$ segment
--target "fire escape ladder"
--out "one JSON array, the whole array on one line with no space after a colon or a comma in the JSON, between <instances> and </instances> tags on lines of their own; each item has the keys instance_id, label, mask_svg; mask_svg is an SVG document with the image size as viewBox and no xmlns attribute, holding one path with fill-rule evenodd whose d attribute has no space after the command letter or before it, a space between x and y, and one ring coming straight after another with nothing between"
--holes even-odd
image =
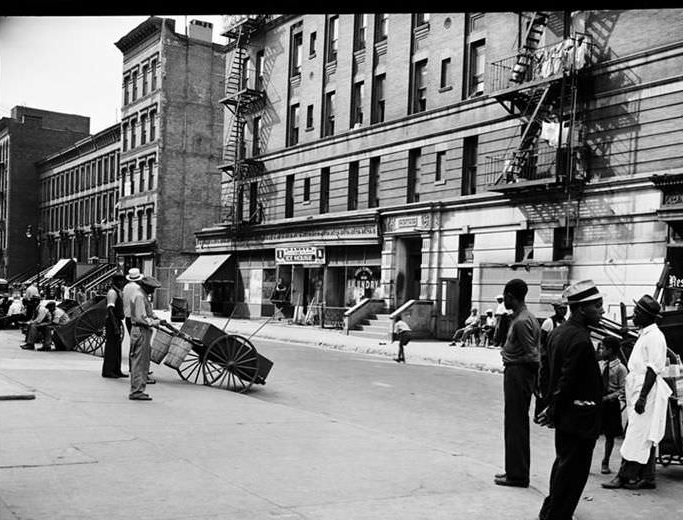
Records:
<instances>
[{"instance_id":1,"label":"fire escape ladder","mask_svg":"<svg viewBox=\"0 0 683 520\"><path fill-rule=\"evenodd\" d=\"M513 67L510 82L520 84L526 80L531 66L534 52L538 49L541 39L546 27L549 14L546 12L533 12L531 19L527 27L518 53L516 62Z\"/></svg>"}]
</instances>

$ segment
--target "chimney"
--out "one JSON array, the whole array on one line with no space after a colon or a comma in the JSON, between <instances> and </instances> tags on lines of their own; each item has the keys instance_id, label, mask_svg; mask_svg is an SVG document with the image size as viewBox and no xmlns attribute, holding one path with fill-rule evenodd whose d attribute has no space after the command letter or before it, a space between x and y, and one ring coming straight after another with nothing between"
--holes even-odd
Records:
<instances>
[{"instance_id":1,"label":"chimney","mask_svg":"<svg viewBox=\"0 0 683 520\"><path fill-rule=\"evenodd\" d=\"M212 42L212 31L213 25L212 23L199 20L191 20L189 24L188 31L188 37L194 39L210 43Z\"/></svg>"}]
</instances>

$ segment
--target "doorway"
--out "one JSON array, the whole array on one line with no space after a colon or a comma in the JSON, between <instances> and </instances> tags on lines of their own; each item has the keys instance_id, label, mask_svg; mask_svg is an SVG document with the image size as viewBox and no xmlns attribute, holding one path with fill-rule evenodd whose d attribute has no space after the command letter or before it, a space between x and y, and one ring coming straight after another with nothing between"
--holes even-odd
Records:
<instances>
[{"instance_id":1,"label":"doorway","mask_svg":"<svg viewBox=\"0 0 683 520\"><path fill-rule=\"evenodd\" d=\"M407 301L413 299L417 300L420 298L421 286L422 241L421 237L407 237L397 240L396 248L394 292L395 290L395 306L399 307Z\"/></svg>"},{"instance_id":2,"label":"doorway","mask_svg":"<svg viewBox=\"0 0 683 520\"><path fill-rule=\"evenodd\" d=\"M457 328L463 327L465 321L471 312L473 269L471 268L459 268L458 273L459 287L458 302L456 312L456 318Z\"/></svg>"},{"instance_id":3,"label":"doorway","mask_svg":"<svg viewBox=\"0 0 683 520\"><path fill-rule=\"evenodd\" d=\"M439 315L437 326L437 338L442 339L450 339L457 328L457 313L459 298L460 287L458 278L441 278L439 281L438 305Z\"/></svg>"}]
</instances>

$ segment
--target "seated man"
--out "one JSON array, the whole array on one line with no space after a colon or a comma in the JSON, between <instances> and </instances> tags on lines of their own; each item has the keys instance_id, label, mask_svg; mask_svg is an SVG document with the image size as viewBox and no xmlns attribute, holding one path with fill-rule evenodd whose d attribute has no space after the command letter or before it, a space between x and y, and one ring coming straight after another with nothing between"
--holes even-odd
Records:
<instances>
[{"instance_id":1,"label":"seated man","mask_svg":"<svg viewBox=\"0 0 683 520\"><path fill-rule=\"evenodd\" d=\"M483 331L486 337L487 341L487 345L492 346L493 342L494 334L497 322L497 321L493 314L493 310L489 308L486 311L486 318L483 327Z\"/></svg>"},{"instance_id":2,"label":"seated man","mask_svg":"<svg viewBox=\"0 0 683 520\"><path fill-rule=\"evenodd\" d=\"M52 324L52 329L54 342L55 346L55 350L66 350L66 348L60 339L59 336L54 334L57 329L69 321L69 317L67 313L60 307L56 307L53 313Z\"/></svg>"},{"instance_id":3,"label":"seated man","mask_svg":"<svg viewBox=\"0 0 683 520\"><path fill-rule=\"evenodd\" d=\"M7 311L7 313L3 321L4 327L17 326L18 322L23 321L26 319L25 313L26 311L22 301L17 294L15 295Z\"/></svg>"},{"instance_id":4,"label":"seated man","mask_svg":"<svg viewBox=\"0 0 683 520\"><path fill-rule=\"evenodd\" d=\"M41 334L42 336L43 346L37 350L47 351L51 349L51 339L53 314L56 307L55 302L51 301L44 306L39 306L35 319L27 322L28 328L26 339L26 343L19 347L25 350L36 350L34 345Z\"/></svg>"},{"instance_id":5,"label":"seated man","mask_svg":"<svg viewBox=\"0 0 683 520\"><path fill-rule=\"evenodd\" d=\"M454 346L460 343L462 345L468 339L471 334L479 332L479 326L480 318L477 313L478 312L477 308L472 308L470 316L465 320L465 326L457 330L452 338L453 340L450 344L450 346Z\"/></svg>"}]
</instances>

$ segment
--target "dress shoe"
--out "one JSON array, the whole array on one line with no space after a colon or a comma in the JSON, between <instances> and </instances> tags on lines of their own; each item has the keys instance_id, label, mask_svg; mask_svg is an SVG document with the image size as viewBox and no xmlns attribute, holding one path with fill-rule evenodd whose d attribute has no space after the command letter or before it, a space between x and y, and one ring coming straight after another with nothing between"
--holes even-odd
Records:
<instances>
[{"instance_id":1,"label":"dress shoe","mask_svg":"<svg viewBox=\"0 0 683 520\"><path fill-rule=\"evenodd\" d=\"M654 481L645 479L640 479L634 482L631 481L623 483L623 488L631 490L652 489L656 489L656 484Z\"/></svg>"},{"instance_id":2,"label":"dress shoe","mask_svg":"<svg viewBox=\"0 0 683 520\"><path fill-rule=\"evenodd\" d=\"M615 476L613 479L607 482L602 483L602 487L608 489L618 489L624 486L625 483L620 476Z\"/></svg>"},{"instance_id":3,"label":"dress shoe","mask_svg":"<svg viewBox=\"0 0 683 520\"><path fill-rule=\"evenodd\" d=\"M50 351L52 350L51 347L40 347L34 350L41 351Z\"/></svg>"},{"instance_id":4,"label":"dress shoe","mask_svg":"<svg viewBox=\"0 0 683 520\"><path fill-rule=\"evenodd\" d=\"M506 476L502 478L493 478L496 485L515 487L520 487L527 488L530 484L527 482L512 480Z\"/></svg>"},{"instance_id":5,"label":"dress shoe","mask_svg":"<svg viewBox=\"0 0 683 520\"><path fill-rule=\"evenodd\" d=\"M26 350L35 350L35 349L34 345L28 344L24 344L20 346L21 349Z\"/></svg>"},{"instance_id":6,"label":"dress shoe","mask_svg":"<svg viewBox=\"0 0 683 520\"><path fill-rule=\"evenodd\" d=\"M394 361L398 363L402 362L401 361L401 360L397 358L393 358Z\"/></svg>"},{"instance_id":7,"label":"dress shoe","mask_svg":"<svg viewBox=\"0 0 683 520\"><path fill-rule=\"evenodd\" d=\"M152 397L147 394L142 394L134 395L130 395L129 398L131 400L152 401Z\"/></svg>"},{"instance_id":8,"label":"dress shoe","mask_svg":"<svg viewBox=\"0 0 683 520\"><path fill-rule=\"evenodd\" d=\"M156 382L156 380L148 377L146 381L147 386L148 385L155 384Z\"/></svg>"},{"instance_id":9,"label":"dress shoe","mask_svg":"<svg viewBox=\"0 0 683 520\"><path fill-rule=\"evenodd\" d=\"M601 473L604 474L611 474L611 471L608 464L606 463L602 463L601 469Z\"/></svg>"}]
</instances>

